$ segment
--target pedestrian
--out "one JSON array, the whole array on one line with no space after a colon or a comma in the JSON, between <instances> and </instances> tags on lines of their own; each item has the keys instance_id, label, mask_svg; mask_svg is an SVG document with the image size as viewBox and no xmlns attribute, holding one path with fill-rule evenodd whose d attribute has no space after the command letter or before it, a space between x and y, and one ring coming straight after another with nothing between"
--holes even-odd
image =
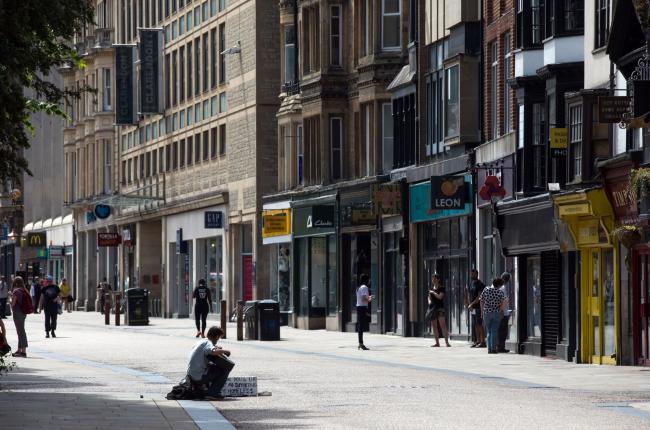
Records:
<instances>
[{"instance_id":1,"label":"pedestrian","mask_svg":"<svg viewBox=\"0 0 650 430\"><path fill-rule=\"evenodd\" d=\"M29 291L26 287L22 277L16 276L13 281L12 286L11 300L12 314L18 337L18 346L16 350L12 355L14 357L26 357L26 349L28 345L27 337L25 329L25 320L27 315L33 312L33 307Z\"/></svg>"},{"instance_id":2,"label":"pedestrian","mask_svg":"<svg viewBox=\"0 0 650 430\"><path fill-rule=\"evenodd\" d=\"M430 316L432 331L435 338L435 344L431 345L433 347L440 347L438 326L440 326L447 347L451 347L449 341L449 337L445 319L444 301L446 289L441 284L441 277L438 273L432 275L431 282L431 287L428 291L428 308L427 312Z\"/></svg>"},{"instance_id":3,"label":"pedestrian","mask_svg":"<svg viewBox=\"0 0 650 430\"><path fill-rule=\"evenodd\" d=\"M46 338L50 338L50 334L54 339L56 336L55 331L57 327L58 308L60 301L60 290L58 286L53 283L53 279L51 276L47 276L48 285L42 289L40 308L44 311L45 317L45 324Z\"/></svg>"},{"instance_id":4,"label":"pedestrian","mask_svg":"<svg viewBox=\"0 0 650 430\"><path fill-rule=\"evenodd\" d=\"M40 303L40 299L42 288L42 282L36 275L32 280L31 285L30 292L32 299L32 304L33 302L35 308L37 308L39 301ZM35 309L35 313L39 313L38 309Z\"/></svg>"},{"instance_id":5,"label":"pedestrian","mask_svg":"<svg viewBox=\"0 0 650 430\"><path fill-rule=\"evenodd\" d=\"M197 337L205 338L205 332L208 313L213 311L212 306L212 300L211 293L204 279L200 279L197 286L193 292L193 297L195 300L194 312L197 331L196 336Z\"/></svg>"},{"instance_id":6,"label":"pedestrian","mask_svg":"<svg viewBox=\"0 0 650 430\"><path fill-rule=\"evenodd\" d=\"M229 359L231 353L217 345L218 340L223 336L223 332L220 327L212 326L207 333L207 340L202 340L195 344L190 354L187 371L187 376L193 386L201 395L206 394L210 397L221 398L221 391L234 364Z\"/></svg>"},{"instance_id":7,"label":"pedestrian","mask_svg":"<svg viewBox=\"0 0 650 430\"><path fill-rule=\"evenodd\" d=\"M499 288L504 284L501 278L495 278L490 287L484 289L480 297L482 314L487 330L488 354L494 354L498 353L498 336L499 326L505 304L505 295Z\"/></svg>"},{"instance_id":8,"label":"pedestrian","mask_svg":"<svg viewBox=\"0 0 650 430\"><path fill-rule=\"evenodd\" d=\"M369 292L369 286L370 282L368 274L363 273L359 279L360 284L356 291L357 326L356 324L358 336L358 350L370 350L364 345L363 334L365 331L369 331L370 316L369 311L369 303L372 301L373 297Z\"/></svg>"},{"instance_id":9,"label":"pedestrian","mask_svg":"<svg viewBox=\"0 0 650 430\"><path fill-rule=\"evenodd\" d=\"M8 298L9 288L4 276L0 277L0 319L6 319L6 307Z\"/></svg>"},{"instance_id":10,"label":"pedestrian","mask_svg":"<svg viewBox=\"0 0 650 430\"><path fill-rule=\"evenodd\" d=\"M509 353L510 351L505 347L505 343L509 335L509 320L512 313L513 294L510 273L505 272L501 275L501 279L503 282L503 286L499 289L504 293L505 299L505 303L503 317L500 322L499 331L499 335L498 352L503 353Z\"/></svg>"},{"instance_id":11,"label":"pedestrian","mask_svg":"<svg viewBox=\"0 0 650 430\"><path fill-rule=\"evenodd\" d=\"M100 309L101 314L105 314L105 307L108 300L109 308L110 309L112 302L112 289L110 285L107 280L105 276L102 281L98 284L97 293L99 297Z\"/></svg>"},{"instance_id":12,"label":"pedestrian","mask_svg":"<svg viewBox=\"0 0 650 430\"><path fill-rule=\"evenodd\" d=\"M68 285L67 280L64 276L61 281L59 286L60 292L61 304L64 309L69 313L73 310L71 310L72 304L70 287Z\"/></svg>"},{"instance_id":13,"label":"pedestrian","mask_svg":"<svg viewBox=\"0 0 650 430\"><path fill-rule=\"evenodd\" d=\"M468 308L471 314L472 325L474 328L475 337L474 342L470 347L474 348L478 347L482 348L486 347L485 339L485 335L480 307L480 296L485 286L478 276L478 271L475 269L471 269L469 275L470 281L466 289L466 293L469 301Z\"/></svg>"}]
</instances>

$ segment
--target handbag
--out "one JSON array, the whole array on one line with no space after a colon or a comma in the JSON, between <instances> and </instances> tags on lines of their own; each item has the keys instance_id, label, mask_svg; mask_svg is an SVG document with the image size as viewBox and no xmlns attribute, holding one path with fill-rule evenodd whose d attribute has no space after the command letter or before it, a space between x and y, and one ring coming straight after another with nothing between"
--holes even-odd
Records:
<instances>
[{"instance_id":1,"label":"handbag","mask_svg":"<svg viewBox=\"0 0 650 430\"><path fill-rule=\"evenodd\" d=\"M0 335L0 357L4 356L10 353L12 349L10 345L7 343L6 338L3 334L1 337Z\"/></svg>"},{"instance_id":2,"label":"handbag","mask_svg":"<svg viewBox=\"0 0 650 430\"><path fill-rule=\"evenodd\" d=\"M430 322L434 319L434 315L435 309L431 308L428 308L424 316L425 322L432 323Z\"/></svg>"}]
</instances>

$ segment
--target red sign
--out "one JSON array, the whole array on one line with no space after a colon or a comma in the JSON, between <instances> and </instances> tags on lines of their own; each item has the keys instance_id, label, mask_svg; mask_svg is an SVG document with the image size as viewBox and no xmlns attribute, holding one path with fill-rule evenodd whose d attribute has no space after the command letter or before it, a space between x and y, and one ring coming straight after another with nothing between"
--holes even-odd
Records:
<instances>
[{"instance_id":1,"label":"red sign","mask_svg":"<svg viewBox=\"0 0 650 430\"><path fill-rule=\"evenodd\" d=\"M253 294L253 257L250 255L243 255L242 258L242 266L243 288L243 300L247 301L252 300Z\"/></svg>"},{"instance_id":2,"label":"red sign","mask_svg":"<svg viewBox=\"0 0 650 430\"><path fill-rule=\"evenodd\" d=\"M97 233L98 246L103 247L114 247L118 246L121 242L121 236L117 233Z\"/></svg>"},{"instance_id":3,"label":"red sign","mask_svg":"<svg viewBox=\"0 0 650 430\"><path fill-rule=\"evenodd\" d=\"M633 164L629 162L622 165L612 167L604 171L604 176L607 195L614 211L615 216L619 221L627 223L631 222L635 222L638 217L636 200L629 190L630 182L629 175Z\"/></svg>"},{"instance_id":4,"label":"red sign","mask_svg":"<svg viewBox=\"0 0 650 430\"><path fill-rule=\"evenodd\" d=\"M503 199L506 195L506 191L496 176L490 175L485 178L484 184L481 188L479 192L479 196L484 200L488 201L492 201L493 198Z\"/></svg>"}]
</instances>

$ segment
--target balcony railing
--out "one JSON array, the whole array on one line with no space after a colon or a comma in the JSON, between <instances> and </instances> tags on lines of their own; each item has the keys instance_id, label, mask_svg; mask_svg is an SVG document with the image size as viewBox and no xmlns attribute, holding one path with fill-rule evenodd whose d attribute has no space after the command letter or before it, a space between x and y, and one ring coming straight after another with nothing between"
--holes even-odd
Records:
<instances>
[{"instance_id":1,"label":"balcony railing","mask_svg":"<svg viewBox=\"0 0 650 430\"><path fill-rule=\"evenodd\" d=\"M285 82L282 86L282 92L286 93L288 95L294 95L299 93L300 91L300 86L299 82Z\"/></svg>"},{"instance_id":2,"label":"balcony railing","mask_svg":"<svg viewBox=\"0 0 650 430\"><path fill-rule=\"evenodd\" d=\"M110 48L113 43L113 28L99 28L95 30L95 37L96 43L95 48Z\"/></svg>"}]
</instances>

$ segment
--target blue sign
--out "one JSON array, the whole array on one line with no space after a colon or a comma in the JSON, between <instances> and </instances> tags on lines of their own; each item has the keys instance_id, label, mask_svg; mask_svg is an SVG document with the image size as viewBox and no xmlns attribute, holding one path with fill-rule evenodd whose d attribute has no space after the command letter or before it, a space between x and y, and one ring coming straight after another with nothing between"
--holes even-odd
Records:
<instances>
[{"instance_id":1,"label":"blue sign","mask_svg":"<svg viewBox=\"0 0 650 430\"><path fill-rule=\"evenodd\" d=\"M219 229L223 228L223 212L219 211L205 211L204 214L204 229Z\"/></svg>"},{"instance_id":2,"label":"blue sign","mask_svg":"<svg viewBox=\"0 0 650 430\"><path fill-rule=\"evenodd\" d=\"M102 204L99 204L95 206L94 211L96 218L100 219L104 219L108 218L111 214L111 210L110 206Z\"/></svg>"},{"instance_id":3,"label":"blue sign","mask_svg":"<svg viewBox=\"0 0 650 430\"><path fill-rule=\"evenodd\" d=\"M473 192L471 175L464 175L465 179L465 185L468 189L469 200L464 205L464 209L447 209L435 210L431 208L431 182L429 181L422 183L411 185L409 191L409 214L411 223L415 223L429 221L451 217L469 215L472 210L472 200Z\"/></svg>"},{"instance_id":4,"label":"blue sign","mask_svg":"<svg viewBox=\"0 0 650 430\"><path fill-rule=\"evenodd\" d=\"M91 211L87 211L86 214L86 224L90 224L94 223L97 219L96 215Z\"/></svg>"},{"instance_id":5,"label":"blue sign","mask_svg":"<svg viewBox=\"0 0 650 430\"><path fill-rule=\"evenodd\" d=\"M184 229L180 228L176 230L176 254L187 254L188 252L188 246L187 242L183 240L183 230Z\"/></svg>"},{"instance_id":6,"label":"blue sign","mask_svg":"<svg viewBox=\"0 0 650 430\"><path fill-rule=\"evenodd\" d=\"M2 226L0 226L0 240L7 240L8 238L8 230L9 232L8 226L4 225Z\"/></svg>"}]
</instances>

